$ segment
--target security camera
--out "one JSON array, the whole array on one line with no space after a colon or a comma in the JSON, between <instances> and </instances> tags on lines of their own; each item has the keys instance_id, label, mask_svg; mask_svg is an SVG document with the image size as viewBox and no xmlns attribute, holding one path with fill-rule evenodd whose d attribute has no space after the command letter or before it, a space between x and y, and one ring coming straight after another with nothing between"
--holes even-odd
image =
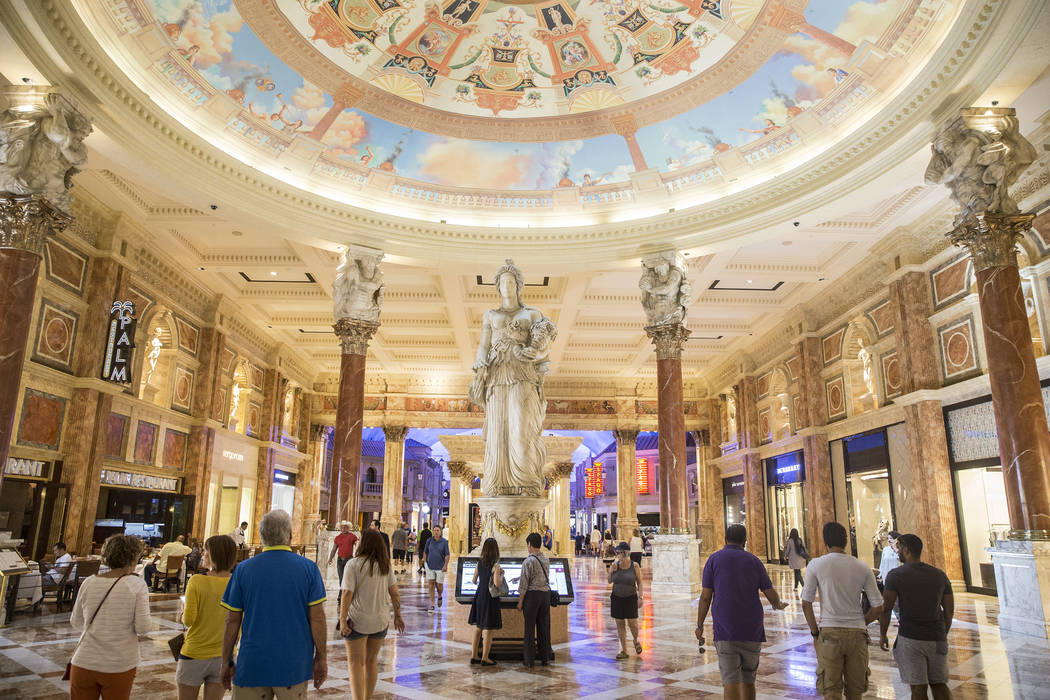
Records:
<instances>
[{"instance_id":1,"label":"security camera","mask_svg":"<svg viewBox=\"0 0 1050 700\"><path fill-rule=\"evenodd\" d=\"M794 227L798 227L800 226L800 222L798 221L794 221L793 224Z\"/></svg>"},{"instance_id":2,"label":"security camera","mask_svg":"<svg viewBox=\"0 0 1050 700\"><path fill-rule=\"evenodd\" d=\"M216 204L211 204L210 207L211 211L212 209L213 211L218 209L218 205Z\"/></svg>"}]
</instances>

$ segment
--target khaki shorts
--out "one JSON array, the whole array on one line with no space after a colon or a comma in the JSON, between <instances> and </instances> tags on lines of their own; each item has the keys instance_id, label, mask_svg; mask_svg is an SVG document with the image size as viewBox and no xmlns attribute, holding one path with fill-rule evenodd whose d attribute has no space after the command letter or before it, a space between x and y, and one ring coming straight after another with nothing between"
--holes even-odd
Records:
<instances>
[{"instance_id":1,"label":"khaki shorts","mask_svg":"<svg viewBox=\"0 0 1050 700\"><path fill-rule=\"evenodd\" d=\"M305 681L299 684L288 687L249 687L233 686L232 695L232 700L306 700L309 681Z\"/></svg>"},{"instance_id":2,"label":"khaki shorts","mask_svg":"<svg viewBox=\"0 0 1050 700\"><path fill-rule=\"evenodd\" d=\"M893 655L898 667L901 679L906 684L914 686L944 684L948 683L949 671L947 658L948 646L947 641L928 641L911 639L898 635L893 646Z\"/></svg>"},{"instance_id":3,"label":"khaki shorts","mask_svg":"<svg viewBox=\"0 0 1050 700\"><path fill-rule=\"evenodd\" d=\"M209 659L193 659L180 656L177 665L175 677L176 683L199 688L202 684L209 683L217 684L221 682L221 658L217 657Z\"/></svg>"},{"instance_id":4,"label":"khaki shorts","mask_svg":"<svg viewBox=\"0 0 1050 700\"><path fill-rule=\"evenodd\" d=\"M825 627L820 629L820 634L815 643L818 664L817 669L816 690L826 697L841 698L844 691L848 698L859 698L868 688L868 642L867 629Z\"/></svg>"},{"instance_id":5,"label":"khaki shorts","mask_svg":"<svg viewBox=\"0 0 1050 700\"><path fill-rule=\"evenodd\" d=\"M434 581L438 584L444 584L446 576L446 572L441 569L434 570L425 565L424 564L425 574L425 580L430 581Z\"/></svg>"},{"instance_id":6,"label":"khaki shorts","mask_svg":"<svg viewBox=\"0 0 1050 700\"><path fill-rule=\"evenodd\" d=\"M761 650L761 642L720 641L716 641L715 646L717 651L719 669L723 685L737 684L741 683L755 685Z\"/></svg>"}]
</instances>

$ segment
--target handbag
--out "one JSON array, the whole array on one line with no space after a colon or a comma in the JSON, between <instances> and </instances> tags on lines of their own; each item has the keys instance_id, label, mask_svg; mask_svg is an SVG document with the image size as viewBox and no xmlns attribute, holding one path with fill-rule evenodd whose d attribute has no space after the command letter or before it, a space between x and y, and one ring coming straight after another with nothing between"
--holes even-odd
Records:
<instances>
[{"instance_id":1,"label":"handbag","mask_svg":"<svg viewBox=\"0 0 1050 700\"><path fill-rule=\"evenodd\" d=\"M488 592L492 598L499 598L510 594L508 583L505 576L502 576L500 585L496 586L493 582L495 577L493 572L488 585ZM501 572L503 571L497 562L494 568L499 567Z\"/></svg>"},{"instance_id":2,"label":"handbag","mask_svg":"<svg viewBox=\"0 0 1050 700\"><path fill-rule=\"evenodd\" d=\"M117 583L120 579L130 574L124 574L116 579L103 597L90 619L80 640L79 639L71 657L75 654L81 643L88 633L90 627L100 610L102 606ZM67 664L61 680L70 680L71 672L71 659Z\"/></svg>"},{"instance_id":3,"label":"handbag","mask_svg":"<svg viewBox=\"0 0 1050 700\"><path fill-rule=\"evenodd\" d=\"M178 661L185 641L185 633L183 632L168 640L168 646L176 662Z\"/></svg>"}]
</instances>

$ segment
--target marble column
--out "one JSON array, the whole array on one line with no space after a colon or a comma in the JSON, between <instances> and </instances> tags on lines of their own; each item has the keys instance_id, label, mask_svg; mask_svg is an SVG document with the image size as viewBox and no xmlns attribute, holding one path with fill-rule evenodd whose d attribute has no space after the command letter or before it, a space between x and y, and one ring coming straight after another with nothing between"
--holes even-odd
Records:
<instances>
[{"instance_id":1,"label":"marble column","mask_svg":"<svg viewBox=\"0 0 1050 700\"><path fill-rule=\"evenodd\" d=\"M343 318L334 325L335 331L340 340L342 351L334 444L334 459L333 480L335 484L335 504L331 511L336 514L332 519L334 525L343 520L350 520L352 528L358 528L358 513L364 403L364 387L366 358L368 342L378 328L378 324Z\"/></svg>"},{"instance_id":2,"label":"marble column","mask_svg":"<svg viewBox=\"0 0 1050 700\"><path fill-rule=\"evenodd\" d=\"M381 513L380 526L384 532L390 533L401 524L403 496L405 438L409 429L404 426L384 426L385 448Z\"/></svg>"},{"instance_id":3,"label":"marble column","mask_svg":"<svg viewBox=\"0 0 1050 700\"><path fill-rule=\"evenodd\" d=\"M71 220L69 191L73 177L86 162L87 152L82 140L91 132L91 123L64 98L50 89L33 86L5 86L3 92L8 106L0 115L0 130L6 156L0 166L0 285L3 289L0 301L0 463L6 465L35 295L38 271L45 239L67 227Z\"/></svg>"},{"instance_id":4,"label":"marble column","mask_svg":"<svg viewBox=\"0 0 1050 700\"><path fill-rule=\"evenodd\" d=\"M658 401L659 466L661 486L667 494L667 512L661 516L661 529L670 534L689 532L688 511L688 484L684 406L681 361L682 346L689 336L689 331L682 323L645 327L656 348L657 360Z\"/></svg>"},{"instance_id":5,"label":"marble column","mask_svg":"<svg viewBox=\"0 0 1050 700\"><path fill-rule=\"evenodd\" d=\"M1050 539L1050 439L1016 257L1016 242L1030 227L1032 215L1001 216L984 214L971 217L957 226L949 236L953 242L968 247L974 262L998 439L1003 468L1012 539Z\"/></svg>"},{"instance_id":6,"label":"marble column","mask_svg":"<svg viewBox=\"0 0 1050 700\"><path fill-rule=\"evenodd\" d=\"M746 376L740 378L734 389L737 410L738 438L743 468L746 510L747 536L747 549L763 560L768 557L766 527L766 476L758 450L760 439L757 411L757 390L755 377Z\"/></svg>"},{"instance_id":7,"label":"marble column","mask_svg":"<svg viewBox=\"0 0 1050 700\"><path fill-rule=\"evenodd\" d=\"M635 529L640 526L637 515L636 452L636 444L639 431L634 428L621 428L613 431L617 444L616 466L617 472L617 532L620 540L629 541Z\"/></svg>"},{"instance_id":8,"label":"marble column","mask_svg":"<svg viewBox=\"0 0 1050 700\"><path fill-rule=\"evenodd\" d=\"M617 134L624 138L636 172L640 172L649 169L643 153L636 139L637 123L633 114L629 114L618 115L611 119L613 127Z\"/></svg>"},{"instance_id":9,"label":"marble column","mask_svg":"<svg viewBox=\"0 0 1050 700\"><path fill-rule=\"evenodd\" d=\"M803 457L806 471L805 500L807 511L805 540L807 548L814 557L826 553L822 535L823 524L835 520L834 496L832 486L832 470L828 445L827 422L827 412L821 368L821 353L820 338L807 336L796 344L801 376L799 381L800 407L796 420L798 431L802 435Z\"/></svg>"},{"instance_id":10,"label":"marble column","mask_svg":"<svg viewBox=\"0 0 1050 700\"><path fill-rule=\"evenodd\" d=\"M449 531L447 535L453 555L465 555L471 552L469 514L469 506L471 499L473 480L476 474L466 461L449 461L447 465L451 479L450 492L449 515L446 521L446 525Z\"/></svg>"}]
</instances>

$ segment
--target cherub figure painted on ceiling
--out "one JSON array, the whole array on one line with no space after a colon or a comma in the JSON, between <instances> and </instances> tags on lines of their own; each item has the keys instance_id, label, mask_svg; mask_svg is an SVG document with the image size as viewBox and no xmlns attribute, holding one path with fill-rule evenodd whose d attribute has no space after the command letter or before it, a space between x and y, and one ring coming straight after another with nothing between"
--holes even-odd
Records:
<instances>
[{"instance_id":1,"label":"cherub figure painted on ceiling","mask_svg":"<svg viewBox=\"0 0 1050 700\"><path fill-rule=\"evenodd\" d=\"M642 259L643 273L638 286L642 291L642 304L647 316L647 325L652 326L683 322L691 299L691 288L687 278L684 264L676 252L667 251Z\"/></svg>"},{"instance_id":2,"label":"cherub figure painted on ceiling","mask_svg":"<svg viewBox=\"0 0 1050 700\"><path fill-rule=\"evenodd\" d=\"M383 274L379 266L384 254L380 251L351 247L345 252L338 268L334 286L335 320L352 319L378 323L384 289Z\"/></svg>"}]
</instances>

